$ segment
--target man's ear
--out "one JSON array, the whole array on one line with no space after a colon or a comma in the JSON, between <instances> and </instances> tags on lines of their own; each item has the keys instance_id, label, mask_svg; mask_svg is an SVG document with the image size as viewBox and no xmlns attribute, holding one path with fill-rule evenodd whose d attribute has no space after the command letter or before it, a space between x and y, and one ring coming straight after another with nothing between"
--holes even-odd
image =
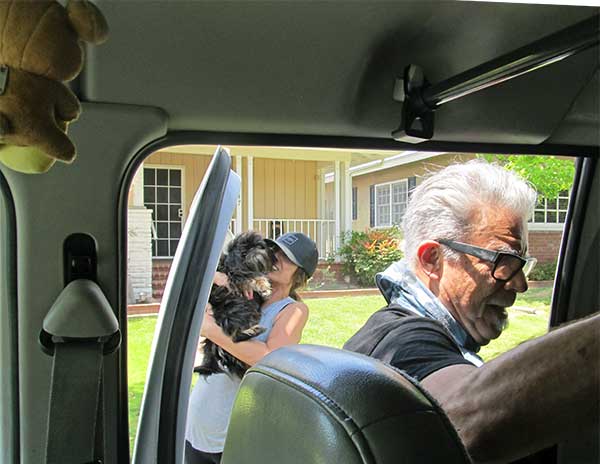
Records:
<instances>
[{"instance_id":1,"label":"man's ear","mask_svg":"<svg viewBox=\"0 0 600 464\"><path fill-rule=\"evenodd\" d=\"M421 242L417 250L417 259L421 271L431 279L439 280L440 277L443 270L443 257L440 244L437 241L427 241Z\"/></svg>"}]
</instances>

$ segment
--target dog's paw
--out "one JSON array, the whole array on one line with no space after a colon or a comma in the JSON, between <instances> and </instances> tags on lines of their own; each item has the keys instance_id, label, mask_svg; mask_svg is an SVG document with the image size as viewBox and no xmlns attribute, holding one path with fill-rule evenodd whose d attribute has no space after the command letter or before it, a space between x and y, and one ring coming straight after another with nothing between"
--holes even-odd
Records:
<instances>
[{"instance_id":1,"label":"dog's paw","mask_svg":"<svg viewBox=\"0 0 600 464\"><path fill-rule=\"evenodd\" d=\"M269 279L265 276L261 276L253 279L252 284L253 290L257 292L264 299L268 298L271 294L271 285Z\"/></svg>"},{"instance_id":2,"label":"dog's paw","mask_svg":"<svg viewBox=\"0 0 600 464\"><path fill-rule=\"evenodd\" d=\"M251 327L242 331L237 332L232 336L232 340L237 343L237 342L244 341L248 340L261 334L267 330L259 325L255 325Z\"/></svg>"}]
</instances>

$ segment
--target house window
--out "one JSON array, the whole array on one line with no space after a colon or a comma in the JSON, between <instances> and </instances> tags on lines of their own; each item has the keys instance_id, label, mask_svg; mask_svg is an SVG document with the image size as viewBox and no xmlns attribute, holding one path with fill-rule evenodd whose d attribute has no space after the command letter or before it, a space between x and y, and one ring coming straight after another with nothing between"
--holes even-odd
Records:
<instances>
[{"instance_id":1,"label":"house window","mask_svg":"<svg viewBox=\"0 0 600 464\"><path fill-rule=\"evenodd\" d=\"M357 187L353 187L352 190L352 220L357 220L357 203L358 205L357 198Z\"/></svg>"},{"instance_id":2,"label":"house window","mask_svg":"<svg viewBox=\"0 0 600 464\"><path fill-rule=\"evenodd\" d=\"M408 181L405 179L397 182L375 185L375 227L389 227L393 225L399 225L406 209L408 198Z\"/></svg>"},{"instance_id":3,"label":"house window","mask_svg":"<svg viewBox=\"0 0 600 464\"><path fill-rule=\"evenodd\" d=\"M532 219L529 223L540 224L564 224L567 212L569 200L569 191L563 191L555 198L547 198L540 195L537 202Z\"/></svg>"},{"instance_id":4,"label":"house window","mask_svg":"<svg viewBox=\"0 0 600 464\"><path fill-rule=\"evenodd\" d=\"M152 211L152 256L158 258L170 258L174 256L182 231L182 170L178 168L162 168L144 167L144 205Z\"/></svg>"}]
</instances>

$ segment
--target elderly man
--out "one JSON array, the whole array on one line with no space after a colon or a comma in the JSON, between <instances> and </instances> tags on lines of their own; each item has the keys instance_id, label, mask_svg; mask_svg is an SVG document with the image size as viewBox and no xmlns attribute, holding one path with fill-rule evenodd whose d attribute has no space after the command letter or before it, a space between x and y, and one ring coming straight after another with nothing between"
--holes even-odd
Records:
<instances>
[{"instance_id":1,"label":"elderly man","mask_svg":"<svg viewBox=\"0 0 600 464\"><path fill-rule=\"evenodd\" d=\"M511 350L485 365L477 353L480 347L499 337L508 322L506 308L513 304L517 294L528 290L526 277L536 261L527 255L527 222L536 200L535 191L514 174L498 166L479 161L464 164L449 166L428 178L414 190L404 218L405 258L377 276L378 285L390 305L374 314L343 348L375 357L405 371L418 380L444 408L475 462L508 462L561 441L598 422L599 357L600 315L566 326Z\"/></svg>"}]
</instances>

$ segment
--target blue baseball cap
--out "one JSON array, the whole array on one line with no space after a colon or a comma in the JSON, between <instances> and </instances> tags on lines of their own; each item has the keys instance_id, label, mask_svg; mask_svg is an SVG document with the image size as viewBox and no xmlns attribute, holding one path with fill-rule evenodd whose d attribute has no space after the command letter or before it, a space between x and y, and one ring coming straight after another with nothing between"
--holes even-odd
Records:
<instances>
[{"instance_id":1,"label":"blue baseball cap","mask_svg":"<svg viewBox=\"0 0 600 464\"><path fill-rule=\"evenodd\" d=\"M292 232L281 235L275 240L265 239L265 242L276 246L295 264L304 270L310 278L316 269L318 261L318 251L315 242L306 235L298 232Z\"/></svg>"}]
</instances>

